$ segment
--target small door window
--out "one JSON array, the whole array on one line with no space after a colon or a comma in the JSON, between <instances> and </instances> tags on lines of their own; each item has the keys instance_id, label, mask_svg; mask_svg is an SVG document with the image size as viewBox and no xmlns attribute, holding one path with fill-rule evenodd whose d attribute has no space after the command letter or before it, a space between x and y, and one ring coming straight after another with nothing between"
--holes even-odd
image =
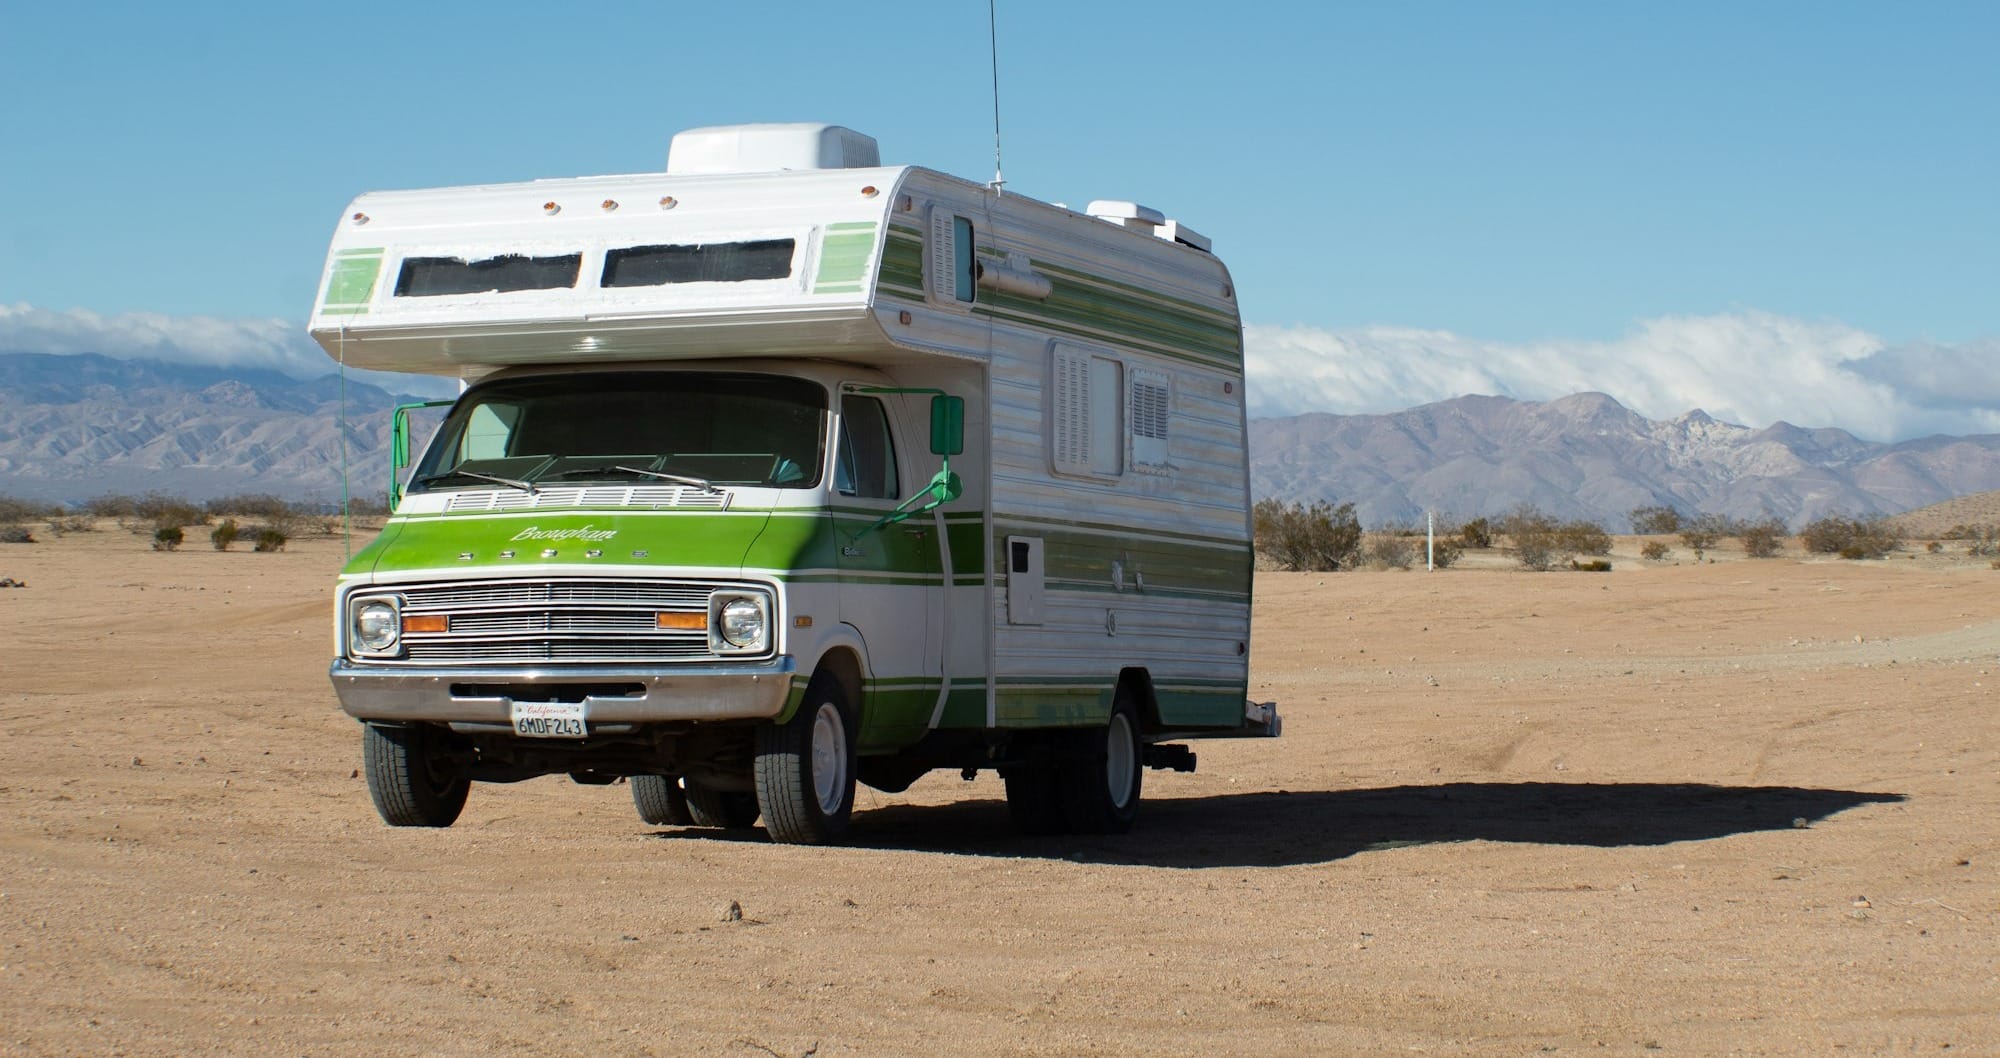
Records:
<instances>
[{"instance_id":1,"label":"small door window","mask_svg":"<svg viewBox=\"0 0 2000 1058\"><path fill-rule=\"evenodd\" d=\"M894 446L885 407L877 398L848 395L843 397L835 481L836 490L843 495L860 498L897 499L900 495Z\"/></svg>"}]
</instances>

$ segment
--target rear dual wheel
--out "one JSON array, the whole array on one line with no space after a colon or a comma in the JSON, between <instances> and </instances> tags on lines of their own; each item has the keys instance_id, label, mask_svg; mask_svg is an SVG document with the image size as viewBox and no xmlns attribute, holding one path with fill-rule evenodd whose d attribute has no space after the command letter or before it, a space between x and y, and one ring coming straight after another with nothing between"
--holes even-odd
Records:
<instances>
[{"instance_id":1,"label":"rear dual wheel","mask_svg":"<svg viewBox=\"0 0 2000 1058\"><path fill-rule=\"evenodd\" d=\"M678 776L638 775L630 777L629 786L635 808L643 822L653 825L687 826L692 824L687 798Z\"/></svg>"},{"instance_id":2,"label":"rear dual wheel","mask_svg":"<svg viewBox=\"0 0 2000 1058\"><path fill-rule=\"evenodd\" d=\"M1052 759L1018 766L1003 773L1010 814L1018 829L1029 835L1127 833L1137 816L1143 781L1143 750L1136 708L1121 690L1105 727L1057 734Z\"/></svg>"}]
</instances>

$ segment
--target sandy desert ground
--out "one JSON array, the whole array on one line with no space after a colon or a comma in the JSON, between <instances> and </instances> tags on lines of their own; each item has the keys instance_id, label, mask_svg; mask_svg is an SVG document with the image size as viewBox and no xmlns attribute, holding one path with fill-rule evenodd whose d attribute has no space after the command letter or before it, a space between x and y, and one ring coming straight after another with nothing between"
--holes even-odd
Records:
<instances>
[{"instance_id":1,"label":"sandy desert ground","mask_svg":"<svg viewBox=\"0 0 2000 1058\"><path fill-rule=\"evenodd\" d=\"M1 547L0 629L0 1055L490 1055L1305 1054L2000 1054L2000 575L1983 560L1744 561L1658 566L1620 557L1612 574L1468 570L1259 576L1253 692L1283 704L1283 740L1202 744L1197 775L1151 773L1139 828L1118 839L1027 839L1010 833L997 779L933 775L899 797L863 791L852 847L812 850L641 824L623 787L585 788L557 779L478 789L455 829L395 831L378 823L358 775L359 728L337 712L326 678L328 597L343 543L314 537L282 553L150 552L147 539L114 530Z\"/></svg>"}]
</instances>

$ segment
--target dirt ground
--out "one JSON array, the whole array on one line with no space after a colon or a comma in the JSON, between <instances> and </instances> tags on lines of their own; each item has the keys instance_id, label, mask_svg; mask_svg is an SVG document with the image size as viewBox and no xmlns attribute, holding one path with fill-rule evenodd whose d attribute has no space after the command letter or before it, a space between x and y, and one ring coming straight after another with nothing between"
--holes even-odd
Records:
<instances>
[{"instance_id":1,"label":"dirt ground","mask_svg":"<svg viewBox=\"0 0 2000 1058\"><path fill-rule=\"evenodd\" d=\"M479 788L453 830L393 830L378 823L358 774L359 727L338 712L326 678L329 595L343 543L321 536L273 554L149 551L149 540L111 529L1 548L0 628L0 1055L483 1055L1314 1054L1996 1054L2000 1048L2000 577L1984 560L1640 562L1621 553L1609 575L1480 569L1259 576L1252 691L1282 704L1282 740L1201 743L1198 774L1149 773L1140 825L1123 838L1026 839L1010 833L997 778L935 774L898 797L863 790L851 848L795 848L641 824L623 787L589 788L558 779Z\"/></svg>"}]
</instances>

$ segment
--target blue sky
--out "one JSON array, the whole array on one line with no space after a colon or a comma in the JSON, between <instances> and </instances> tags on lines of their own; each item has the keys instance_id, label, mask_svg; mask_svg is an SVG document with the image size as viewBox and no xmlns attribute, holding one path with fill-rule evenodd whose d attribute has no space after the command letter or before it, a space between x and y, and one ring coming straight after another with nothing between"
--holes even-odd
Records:
<instances>
[{"instance_id":1,"label":"blue sky","mask_svg":"<svg viewBox=\"0 0 2000 1058\"><path fill-rule=\"evenodd\" d=\"M1537 399L1564 385L1603 389L1649 415L1675 414L1693 401L1758 425L1778 417L1887 437L1936 429L2000 431L2000 321L2000 4L1059 4L999 0L1001 107L1009 189L1054 201L1134 198L1208 233L1234 272L1265 377L1321 379L1262 410L1379 410L1449 395L1456 384ZM414 4L269 5L36 3L11 8L0 41L0 318L0 345L20 346L53 324L154 317L303 322L334 218L362 190L659 169L675 129L745 121L827 119L877 136L885 158L986 178L994 165L985 2L920 5ZM1757 393L1756 358L1808 363L1802 400ZM1760 339L1700 350L1701 341L1744 332Z\"/></svg>"}]
</instances>

